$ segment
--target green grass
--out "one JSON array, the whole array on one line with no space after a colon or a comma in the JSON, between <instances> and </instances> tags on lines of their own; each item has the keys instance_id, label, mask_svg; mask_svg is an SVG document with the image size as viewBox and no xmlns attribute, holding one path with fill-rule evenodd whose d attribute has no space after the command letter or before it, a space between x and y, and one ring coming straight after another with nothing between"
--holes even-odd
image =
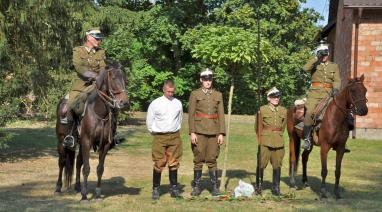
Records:
<instances>
[{"instance_id":1,"label":"green grass","mask_svg":"<svg viewBox=\"0 0 382 212\"><path fill-rule=\"evenodd\" d=\"M118 131L120 136L126 137L127 141L109 153L106 159L105 174L102 187L105 197L102 202L91 201L87 206L79 204L80 195L72 192L65 193L60 196L53 196L57 174L57 167L55 147L56 143L53 124L43 125L37 128L30 128L31 123L20 122L0 131L13 134L12 139L8 142L9 148L0 152L0 211L64 211L71 210L92 211L96 210L105 211L234 211L274 210L281 211L304 210L315 211L334 210L347 211L364 210L379 211L382 206L382 156L380 152L382 141L354 140L348 140L348 146L353 152L344 156L340 186L343 199L336 201L333 194L334 180L335 152L331 151L329 155L327 184L329 198L325 200L319 200L319 192L321 179L320 174L321 170L319 155L319 148L313 149L308 166L308 172L311 188L302 189L301 178L301 163L296 178L299 189L295 190L288 187L288 166L289 154L285 155L282 173L281 192L286 195L281 198L275 198L270 194L271 174L271 165L265 171L265 189L263 197L255 196L251 198L226 201L219 201L211 198L208 191L204 190L200 198L194 199L190 198L192 174L192 155L187 130L187 124L183 124L182 135L184 152L179 173L179 181L183 189L184 200L173 200L168 193L168 174L166 169L162 177L162 195L160 200L156 202L151 201L151 174L152 170L151 153L151 136L147 133L145 125L131 125L120 127ZM237 121L232 124L228 161L228 176L227 191L233 191L240 178L249 183L255 183L255 176L257 144L252 123L244 121ZM92 162L89 189L91 199L95 186L96 154L92 152ZM205 167L203 178L203 185L209 187L207 172ZM221 150L218 166L222 168L223 155ZM285 136L286 148L288 153L288 142Z\"/></svg>"}]
</instances>

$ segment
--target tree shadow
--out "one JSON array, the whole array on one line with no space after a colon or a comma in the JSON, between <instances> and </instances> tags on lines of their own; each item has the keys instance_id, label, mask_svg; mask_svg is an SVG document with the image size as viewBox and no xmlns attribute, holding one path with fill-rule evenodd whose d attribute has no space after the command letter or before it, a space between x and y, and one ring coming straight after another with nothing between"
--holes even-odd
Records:
<instances>
[{"instance_id":1,"label":"tree shadow","mask_svg":"<svg viewBox=\"0 0 382 212\"><path fill-rule=\"evenodd\" d=\"M51 156L58 157L57 149L58 141L56 137L55 131L55 127L46 127L42 128L12 128L2 129L0 132L2 134L10 134L10 140L6 143L8 147L5 149L0 150L0 162L14 162L36 158L46 156ZM141 133L142 130L133 128L124 129L120 128L117 133L119 137L126 138L133 136L137 133ZM128 139L124 139L124 146Z\"/></svg>"}]
</instances>

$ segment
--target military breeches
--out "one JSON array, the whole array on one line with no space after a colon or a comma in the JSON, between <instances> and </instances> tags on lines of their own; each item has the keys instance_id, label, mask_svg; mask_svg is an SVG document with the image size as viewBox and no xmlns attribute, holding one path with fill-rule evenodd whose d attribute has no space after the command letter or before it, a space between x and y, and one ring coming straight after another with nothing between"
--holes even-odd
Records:
<instances>
[{"instance_id":1,"label":"military breeches","mask_svg":"<svg viewBox=\"0 0 382 212\"><path fill-rule=\"evenodd\" d=\"M260 149L261 153L261 168L265 169L270 160L273 169L281 168L282 164L282 162L285 152L284 147L278 147L274 148L266 146L261 145Z\"/></svg>"},{"instance_id":2,"label":"military breeches","mask_svg":"<svg viewBox=\"0 0 382 212\"><path fill-rule=\"evenodd\" d=\"M207 165L210 171L215 171L217 168L217 159L219 155L220 149L219 145L217 143L217 136L215 135L209 135L197 134L196 133L198 142L196 145L192 144L191 145L194 157L194 170L202 170L204 162Z\"/></svg>"},{"instance_id":3,"label":"military breeches","mask_svg":"<svg viewBox=\"0 0 382 212\"><path fill-rule=\"evenodd\" d=\"M154 163L154 169L158 172L162 172L163 168L168 164L169 170L177 170L179 167L181 158L183 153L182 144L179 131L175 133L159 134L155 134L152 144L152 159Z\"/></svg>"},{"instance_id":4,"label":"military breeches","mask_svg":"<svg viewBox=\"0 0 382 212\"><path fill-rule=\"evenodd\" d=\"M313 122L313 120L312 116L316 107L322 100L328 96L329 95L325 93L327 92L319 93L316 91L309 91L306 104L305 103L306 111L306 112L304 120L304 125L307 126L312 126Z\"/></svg>"},{"instance_id":5,"label":"military breeches","mask_svg":"<svg viewBox=\"0 0 382 212\"><path fill-rule=\"evenodd\" d=\"M96 85L92 84L90 86L84 87L82 91L76 90L71 90L69 94L68 104L68 108L69 110L73 110L76 112L81 113L84 107L84 105L89 94L95 89L95 86Z\"/></svg>"}]
</instances>

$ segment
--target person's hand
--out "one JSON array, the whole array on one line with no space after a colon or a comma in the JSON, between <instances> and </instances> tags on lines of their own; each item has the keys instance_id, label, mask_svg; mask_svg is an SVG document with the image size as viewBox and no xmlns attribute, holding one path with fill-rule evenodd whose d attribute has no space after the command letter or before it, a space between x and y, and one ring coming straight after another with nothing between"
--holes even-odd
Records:
<instances>
[{"instance_id":1,"label":"person's hand","mask_svg":"<svg viewBox=\"0 0 382 212\"><path fill-rule=\"evenodd\" d=\"M338 94L339 92L340 91L336 88L333 88L331 94L331 96L334 96Z\"/></svg>"},{"instance_id":2,"label":"person's hand","mask_svg":"<svg viewBox=\"0 0 382 212\"><path fill-rule=\"evenodd\" d=\"M198 143L197 137L195 133L192 133L190 134L191 138L191 143L195 145Z\"/></svg>"},{"instance_id":3,"label":"person's hand","mask_svg":"<svg viewBox=\"0 0 382 212\"><path fill-rule=\"evenodd\" d=\"M217 140L218 145L222 145L224 142L224 138L222 134L219 134Z\"/></svg>"}]
</instances>

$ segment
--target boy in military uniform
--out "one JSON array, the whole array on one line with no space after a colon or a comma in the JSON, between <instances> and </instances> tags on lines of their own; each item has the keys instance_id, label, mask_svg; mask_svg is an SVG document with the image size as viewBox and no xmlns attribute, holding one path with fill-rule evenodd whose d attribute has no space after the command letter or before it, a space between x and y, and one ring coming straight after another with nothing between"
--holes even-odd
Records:
<instances>
[{"instance_id":1,"label":"boy in military uniform","mask_svg":"<svg viewBox=\"0 0 382 212\"><path fill-rule=\"evenodd\" d=\"M273 168L272 189L272 194L276 195L280 195L280 182L282 161L285 153L284 146L283 134L287 123L287 109L279 105L281 93L275 86L267 92L267 96L268 104L260 107L260 110L261 126L258 126L257 119L255 122L255 127L256 133L260 133L261 137L261 143L260 147L261 155L260 167L259 171L260 175L260 182L263 178L263 173L269 161L271 162ZM261 187L262 181L257 186L256 190L260 193L262 189Z\"/></svg>"},{"instance_id":2,"label":"boy in military uniform","mask_svg":"<svg viewBox=\"0 0 382 212\"><path fill-rule=\"evenodd\" d=\"M217 168L217 160L220 148L219 146L223 144L225 132L225 125L224 108L222 94L212 88L213 72L209 69L205 69L200 75L201 88L193 91L190 96L189 101L188 116L189 114L189 132L191 139L191 145L194 156L194 172L193 189L191 195L193 196L197 196L201 194L200 182L202 174L202 169L205 162L208 167L210 179L212 186L212 195L216 196L220 194L218 183Z\"/></svg>"},{"instance_id":3,"label":"boy in military uniform","mask_svg":"<svg viewBox=\"0 0 382 212\"><path fill-rule=\"evenodd\" d=\"M106 67L105 58L105 51L100 48L99 46L101 43L103 37L99 28L90 28L86 33L86 41L84 45L73 48L73 55L72 60L75 70L77 73L77 78L73 84L69 93L69 98L66 97L67 101L67 106L66 117L63 119L61 119L61 123L71 125L73 124L73 114L74 110L78 110L80 104L79 98L84 102L87 96L95 87L94 81L100 71ZM74 146L74 139L64 139L64 145L70 147ZM80 98L80 96L84 96L85 98ZM72 136L68 135L67 138Z\"/></svg>"},{"instance_id":4,"label":"boy in military uniform","mask_svg":"<svg viewBox=\"0 0 382 212\"><path fill-rule=\"evenodd\" d=\"M316 48L316 56L312 58L304 65L303 69L311 75L311 86L308 92L307 97L306 108L306 112L304 120L303 135L304 143L302 146L303 149L309 150L311 147L312 141L311 143L312 137L311 136L313 120L312 115L316 107L322 100L330 95L334 95L338 93L341 86L341 83L339 70L339 66L335 63L329 61L329 49L328 44L322 43Z\"/></svg>"}]
</instances>

